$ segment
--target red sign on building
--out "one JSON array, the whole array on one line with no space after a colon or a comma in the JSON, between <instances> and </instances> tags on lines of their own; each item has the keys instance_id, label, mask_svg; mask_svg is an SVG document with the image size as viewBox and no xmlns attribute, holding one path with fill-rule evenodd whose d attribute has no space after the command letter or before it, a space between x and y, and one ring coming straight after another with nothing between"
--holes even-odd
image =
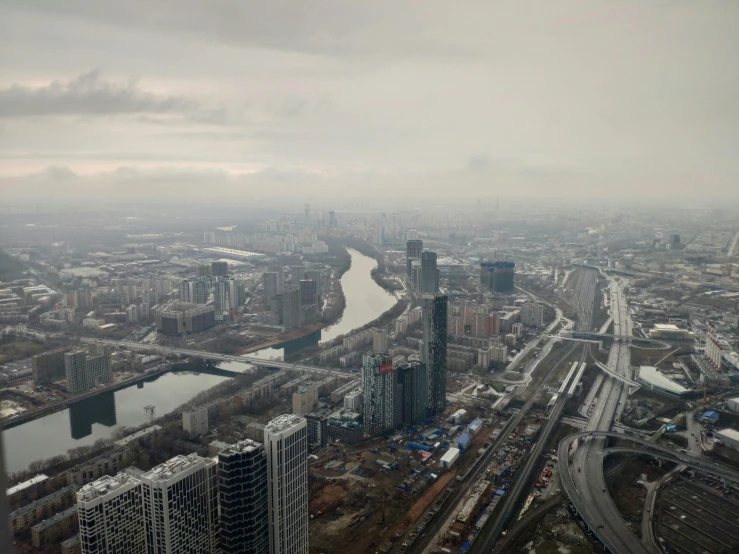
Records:
<instances>
[{"instance_id":1,"label":"red sign on building","mask_svg":"<svg viewBox=\"0 0 739 554\"><path fill-rule=\"evenodd\" d=\"M393 368L391 362L387 363L384 363L380 365L379 374L382 375L392 372Z\"/></svg>"}]
</instances>

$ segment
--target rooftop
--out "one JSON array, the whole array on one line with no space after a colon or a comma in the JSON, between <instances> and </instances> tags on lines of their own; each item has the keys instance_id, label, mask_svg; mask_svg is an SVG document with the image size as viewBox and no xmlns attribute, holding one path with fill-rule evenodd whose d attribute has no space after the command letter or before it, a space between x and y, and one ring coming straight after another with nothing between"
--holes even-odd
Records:
<instances>
[{"instance_id":1,"label":"rooftop","mask_svg":"<svg viewBox=\"0 0 739 554\"><path fill-rule=\"evenodd\" d=\"M18 484L11 488L7 489L7 496L10 496L14 494L41 482L46 481L49 477L44 474L39 474L34 477L24 482Z\"/></svg>"},{"instance_id":2,"label":"rooftop","mask_svg":"<svg viewBox=\"0 0 739 554\"><path fill-rule=\"evenodd\" d=\"M303 421L305 421L304 418L294 414L283 414L273 419L266 425L265 429L270 432L279 432L291 427L299 424Z\"/></svg>"},{"instance_id":3,"label":"rooftop","mask_svg":"<svg viewBox=\"0 0 739 554\"><path fill-rule=\"evenodd\" d=\"M660 372L657 368L650 366L640 366L639 379L648 385L652 386L676 395L681 395L687 393L689 390L677 383L671 380Z\"/></svg>"},{"instance_id":4,"label":"rooftop","mask_svg":"<svg viewBox=\"0 0 739 554\"><path fill-rule=\"evenodd\" d=\"M42 506L51 500L58 497L64 496L64 495L74 491L78 487L75 485L68 485L48 495L21 507L11 513L11 519L34 510L37 506Z\"/></svg>"},{"instance_id":5,"label":"rooftop","mask_svg":"<svg viewBox=\"0 0 739 554\"><path fill-rule=\"evenodd\" d=\"M683 330L673 324L665 324L655 323L654 328L660 330L669 330L676 331Z\"/></svg>"},{"instance_id":6,"label":"rooftop","mask_svg":"<svg viewBox=\"0 0 739 554\"><path fill-rule=\"evenodd\" d=\"M114 477L106 475L80 488L77 494L78 501L87 502L91 501L97 498L105 496L115 492L122 487L129 484L133 486L138 484L139 480L126 473L120 473Z\"/></svg>"},{"instance_id":7,"label":"rooftop","mask_svg":"<svg viewBox=\"0 0 739 554\"><path fill-rule=\"evenodd\" d=\"M246 453L250 453L264 448L262 444L255 441L248 439L246 439L241 441L234 444L229 445L219 453L219 455L226 454Z\"/></svg>"},{"instance_id":8,"label":"rooftop","mask_svg":"<svg viewBox=\"0 0 739 554\"><path fill-rule=\"evenodd\" d=\"M145 428L125 437L122 439L115 442L116 445L120 446L124 446L133 441L162 429L162 427L158 425L152 425L152 426Z\"/></svg>"},{"instance_id":9,"label":"rooftop","mask_svg":"<svg viewBox=\"0 0 739 554\"><path fill-rule=\"evenodd\" d=\"M727 429L722 429L714 432L717 435L720 437L725 437L735 441L739 441L739 431L729 428L725 428Z\"/></svg>"},{"instance_id":10,"label":"rooftop","mask_svg":"<svg viewBox=\"0 0 739 554\"><path fill-rule=\"evenodd\" d=\"M205 467L214 463L213 460L200 457L196 453L186 455L178 455L160 465L145 473L141 478L153 481L165 481L182 472L195 467L200 466Z\"/></svg>"},{"instance_id":11,"label":"rooftop","mask_svg":"<svg viewBox=\"0 0 739 554\"><path fill-rule=\"evenodd\" d=\"M39 532L43 531L48 528L64 520L73 516L77 513L77 506L75 505L62 512L58 513L51 517L33 526L32 530Z\"/></svg>"}]
</instances>

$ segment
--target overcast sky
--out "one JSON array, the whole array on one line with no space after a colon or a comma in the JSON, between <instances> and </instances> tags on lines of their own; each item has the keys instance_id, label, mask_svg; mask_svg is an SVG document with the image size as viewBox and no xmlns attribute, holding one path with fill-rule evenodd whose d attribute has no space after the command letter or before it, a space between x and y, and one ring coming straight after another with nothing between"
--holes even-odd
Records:
<instances>
[{"instance_id":1,"label":"overcast sky","mask_svg":"<svg viewBox=\"0 0 739 554\"><path fill-rule=\"evenodd\" d=\"M302 202L318 197L410 196L425 193L434 198L464 197L640 194L650 198L667 194L739 198L739 1L700 0L405 1L401 0L1 0L0 5L0 187L7 198L39 194L127 196L212 195L215 187L240 200L274 198Z\"/></svg>"}]
</instances>

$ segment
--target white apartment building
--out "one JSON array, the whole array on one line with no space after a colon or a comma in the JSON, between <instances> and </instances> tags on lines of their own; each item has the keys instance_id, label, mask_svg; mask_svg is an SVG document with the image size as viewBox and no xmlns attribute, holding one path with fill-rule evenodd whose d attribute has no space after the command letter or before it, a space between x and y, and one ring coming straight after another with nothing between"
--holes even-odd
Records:
<instances>
[{"instance_id":1,"label":"white apartment building","mask_svg":"<svg viewBox=\"0 0 739 554\"><path fill-rule=\"evenodd\" d=\"M490 349L487 347L483 347L478 350L478 364L480 368L484 369L488 369L490 366L491 357L490 353Z\"/></svg>"},{"instance_id":2,"label":"white apartment building","mask_svg":"<svg viewBox=\"0 0 739 554\"><path fill-rule=\"evenodd\" d=\"M503 363L507 361L508 357L508 351L507 346L503 345L495 345L490 347L490 361L493 362Z\"/></svg>"},{"instance_id":3,"label":"white apartment building","mask_svg":"<svg viewBox=\"0 0 739 554\"><path fill-rule=\"evenodd\" d=\"M318 401L318 393L316 385L311 385L307 386L301 386L298 391L294 392L292 397L293 407L293 413L300 415L311 412Z\"/></svg>"},{"instance_id":4,"label":"white apartment building","mask_svg":"<svg viewBox=\"0 0 739 554\"><path fill-rule=\"evenodd\" d=\"M187 432L192 437L198 436L208 432L208 411L207 406L198 406L182 412L183 431Z\"/></svg>"},{"instance_id":5,"label":"white apartment building","mask_svg":"<svg viewBox=\"0 0 739 554\"><path fill-rule=\"evenodd\" d=\"M77 503L79 523L79 539L83 554L105 554L115 552L145 552L145 530L143 513L141 481L125 473L120 473L114 477L104 476L82 487L77 493Z\"/></svg>"},{"instance_id":6,"label":"white apartment building","mask_svg":"<svg viewBox=\"0 0 739 554\"><path fill-rule=\"evenodd\" d=\"M353 412L358 413L362 413L363 401L363 391L361 387L359 387L346 394L344 398L344 409Z\"/></svg>"},{"instance_id":7,"label":"white apartment building","mask_svg":"<svg viewBox=\"0 0 739 554\"><path fill-rule=\"evenodd\" d=\"M268 423L264 432L264 441L267 457L267 466L270 549L270 554L308 554L308 472L307 468L308 446L307 422L305 418L292 414L285 414L277 417Z\"/></svg>"},{"instance_id":8,"label":"white apartment building","mask_svg":"<svg viewBox=\"0 0 739 554\"><path fill-rule=\"evenodd\" d=\"M216 554L218 550L218 487L216 461L209 458L202 458L196 454L185 456L179 455L143 474L141 478L147 554L174 554L184 552L196 552L200 554Z\"/></svg>"}]
</instances>

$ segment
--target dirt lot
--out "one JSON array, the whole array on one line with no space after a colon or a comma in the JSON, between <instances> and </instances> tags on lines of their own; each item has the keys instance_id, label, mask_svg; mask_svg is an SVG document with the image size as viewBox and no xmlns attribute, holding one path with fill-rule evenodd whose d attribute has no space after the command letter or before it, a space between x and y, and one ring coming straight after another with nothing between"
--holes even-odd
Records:
<instances>
[{"instance_id":1,"label":"dirt lot","mask_svg":"<svg viewBox=\"0 0 739 554\"><path fill-rule=\"evenodd\" d=\"M521 547L510 551L529 554L533 552L537 554L560 554L565 552L571 554L590 554L594 551L591 544L574 521L566 515L566 511L560 509L556 514L548 515L539 523L528 542Z\"/></svg>"}]
</instances>

